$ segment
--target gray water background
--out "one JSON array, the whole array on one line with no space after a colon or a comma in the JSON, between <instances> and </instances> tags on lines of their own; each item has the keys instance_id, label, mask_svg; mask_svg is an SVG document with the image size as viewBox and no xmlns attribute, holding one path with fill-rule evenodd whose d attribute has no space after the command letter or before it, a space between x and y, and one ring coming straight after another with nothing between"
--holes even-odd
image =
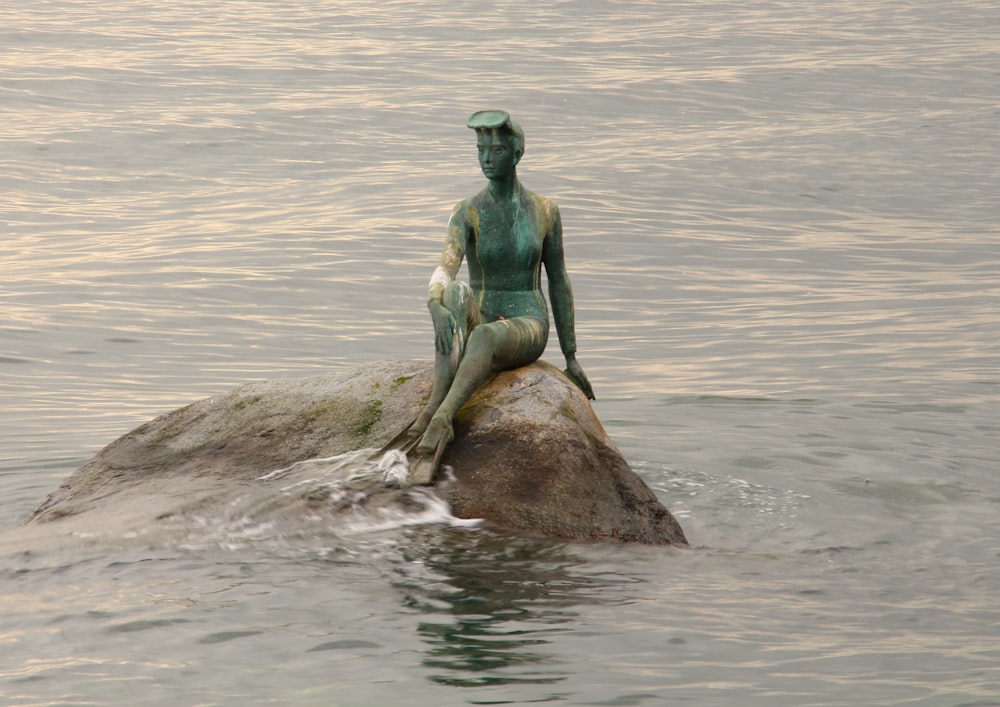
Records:
<instances>
[{"instance_id":1,"label":"gray water background","mask_svg":"<svg viewBox=\"0 0 1000 707\"><path fill-rule=\"evenodd\" d=\"M383 2L194 0L160 3L51 0L0 7L0 526L7 534L0 563L0 703L7 705L324 705L425 704L1000 705L1000 283L1000 8L987 0L871 2ZM465 117L483 107L507 107L528 133L521 181L560 203L577 306L579 356L598 393L595 410L634 467L678 516L696 548L688 551L570 544L510 537L447 522L295 535L246 533L237 523L177 542L128 532L41 549L21 546L16 526L41 498L103 445L160 413L252 380L313 375L374 359L428 358L431 340L423 298L451 206L483 184Z\"/></svg>"}]
</instances>

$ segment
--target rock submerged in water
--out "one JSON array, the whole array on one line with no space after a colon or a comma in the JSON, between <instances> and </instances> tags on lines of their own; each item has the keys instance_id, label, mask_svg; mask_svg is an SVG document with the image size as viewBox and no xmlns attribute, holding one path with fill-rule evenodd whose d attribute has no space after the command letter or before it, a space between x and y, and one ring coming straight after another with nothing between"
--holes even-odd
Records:
<instances>
[{"instance_id":1,"label":"rock submerged in water","mask_svg":"<svg viewBox=\"0 0 1000 707\"><path fill-rule=\"evenodd\" d=\"M379 447L416 418L431 390L431 363L422 361L385 361L366 364L333 374L295 380L275 380L244 385L227 394L203 400L154 419L113 442L73 474L38 507L25 523L34 524L96 512L151 491L191 504L182 489L205 492L198 504L211 503L211 491L251 482L300 462L333 457L354 450ZM451 473L439 473L433 492L449 504L455 517L482 519L498 527L570 539L687 545L681 526L630 467L608 437L583 394L553 365L539 361L529 366L499 374L472 397L455 420L455 439L443 457L442 468L451 467ZM407 491L369 483L364 495L372 505L408 504ZM339 512L344 506L309 498L309 512ZM161 505L149 522L171 515L175 511Z\"/></svg>"}]
</instances>

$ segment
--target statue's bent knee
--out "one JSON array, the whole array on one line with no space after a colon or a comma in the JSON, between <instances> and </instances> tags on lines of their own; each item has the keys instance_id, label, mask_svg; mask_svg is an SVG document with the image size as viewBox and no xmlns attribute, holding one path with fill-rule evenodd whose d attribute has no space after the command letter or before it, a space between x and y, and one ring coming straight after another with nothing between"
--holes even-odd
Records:
<instances>
[{"instance_id":1,"label":"statue's bent knee","mask_svg":"<svg viewBox=\"0 0 1000 707\"><path fill-rule=\"evenodd\" d=\"M470 286L462 280L455 280L446 287L443 293L443 305L454 313L459 312L465 312L471 303L474 302L474 296Z\"/></svg>"}]
</instances>

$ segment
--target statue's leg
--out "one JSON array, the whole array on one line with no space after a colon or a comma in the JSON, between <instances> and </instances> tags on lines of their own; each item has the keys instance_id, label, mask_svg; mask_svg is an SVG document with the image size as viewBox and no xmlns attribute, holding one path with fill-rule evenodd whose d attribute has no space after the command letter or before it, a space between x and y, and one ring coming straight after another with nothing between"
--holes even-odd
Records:
<instances>
[{"instance_id":1,"label":"statue's leg","mask_svg":"<svg viewBox=\"0 0 1000 707\"><path fill-rule=\"evenodd\" d=\"M480 325L471 332L465 351L447 393L437 406L416 448L417 464L411 464L411 483L430 483L444 449L454 436L452 421L464 404L492 374L531 363L542 354L547 340L548 323L533 317L518 317Z\"/></svg>"},{"instance_id":2,"label":"statue's leg","mask_svg":"<svg viewBox=\"0 0 1000 707\"><path fill-rule=\"evenodd\" d=\"M448 356L435 351L433 384L430 399L411 427L416 432L418 437L424 433L432 417L448 394L460 365L470 335L481 322L481 316L471 288L463 281L454 281L446 287L441 302L452 314L457 324L453 342L452 351Z\"/></svg>"},{"instance_id":3,"label":"statue's leg","mask_svg":"<svg viewBox=\"0 0 1000 707\"><path fill-rule=\"evenodd\" d=\"M373 455L373 459L381 458L388 450L397 449L408 453L423 436L433 416L447 395L460 364L470 333L481 323L481 316L472 290L464 281L453 281L445 289L441 303L452 313L457 325L451 354L445 355L435 351L432 393L424 408L414 421Z\"/></svg>"}]
</instances>

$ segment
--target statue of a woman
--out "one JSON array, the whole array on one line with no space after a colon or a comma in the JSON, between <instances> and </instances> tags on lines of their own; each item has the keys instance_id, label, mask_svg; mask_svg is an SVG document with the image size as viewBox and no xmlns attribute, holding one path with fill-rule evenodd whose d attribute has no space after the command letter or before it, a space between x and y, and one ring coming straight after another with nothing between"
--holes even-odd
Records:
<instances>
[{"instance_id":1,"label":"statue of a woman","mask_svg":"<svg viewBox=\"0 0 1000 707\"><path fill-rule=\"evenodd\" d=\"M479 163L489 183L482 191L458 204L453 211L439 264L430 279L428 304L435 331L434 382L429 402L414 422L388 446L407 450L410 461L409 483L430 484L447 444L454 438L452 422L463 405L492 374L526 365L541 357L547 343L549 326L548 307L540 287L540 268L544 264L556 330L567 364L566 375L592 400L593 390L576 357L573 296L564 261L560 212L553 201L526 190L516 177L516 167L524 152L524 133L504 110L479 111L471 116L467 126L476 130ZM468 261L470 284L455 280L464 256Z\"/></svg>"}]
</instances>

